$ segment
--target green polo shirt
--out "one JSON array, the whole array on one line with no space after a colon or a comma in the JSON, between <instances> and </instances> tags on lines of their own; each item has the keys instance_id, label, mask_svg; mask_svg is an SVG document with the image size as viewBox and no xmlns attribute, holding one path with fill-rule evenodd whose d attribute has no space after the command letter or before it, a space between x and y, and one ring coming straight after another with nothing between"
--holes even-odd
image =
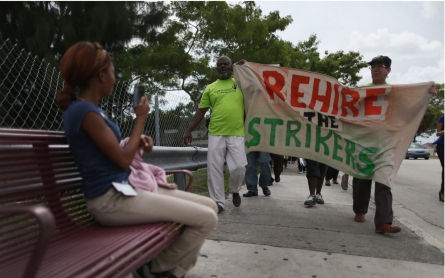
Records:
<instances>
[{"instance_id":1,"label":"green polo shirt","mask_svg":"<svg viewBox=\"0 0 445 278\"><path fill-rule=\"evenodd\" d=\"M388 83L382 84L377 84L379 85L371 83L367 83L367 84L360 85L357 87L368 87L372 86L385 85L390 85Z\"/></svg>"},{"instance_id":2,"label":"green polo shirt","mask_svg":"<svg viewBox=\"0 0 445 278\"><path fill-rule=\"evenodd\" d=\"M199 108L211 108L212 110L209 128L209 134L216 136L240 136L244 137L244 101L242 92L239 86L233 78L222 80L219 79L206 87L199 105Z\"/></svg>"}]
</instances>

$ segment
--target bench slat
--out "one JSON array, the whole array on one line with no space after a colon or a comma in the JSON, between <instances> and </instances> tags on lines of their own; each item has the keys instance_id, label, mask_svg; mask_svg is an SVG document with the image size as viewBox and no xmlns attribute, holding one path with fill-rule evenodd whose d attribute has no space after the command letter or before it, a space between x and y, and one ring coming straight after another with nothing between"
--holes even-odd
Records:
<instances>
[{"instance_id":1,"label":"bench slat","mask_svg":"<svg viewBox=\"0 0 445 278\"><path fill-rule=\"evenodd\" d=\"M183 225L167 222L121 227L105 227L100 225L89 215L81 189L82 181L78 170L72 158L63 132L53 131L9 129L0 128L0 272L2 277L24 277L29 266L27 277L124 277L144 263L152 259L183 231ZM21 212L11 213L4 210L17 207L19 208L46 207L56 225L56 229L42 228L43 219ZM47 248L41 243L47 232L52 236ZM184 171L189 177L188 189L194 178L189 171ZM44 254L37 258L36 254Z\"/></svg>"},{"instance_id":2,"label":"bench slat","mask_svg":"<svg viewBox=\"0 0 445 278\"><path fill-rule=\"evenodd\" d=\"M176 238L176 236L170 236L167 239L162 231L172 224L163 222L161 225L157 224L143 225L127 227L95 227L76 234L69 237L69 241L65 241L61 239L51 244L48 251L45 255L37 277L62 277L61 273L67 272L72 277L112 277L117 274L118 270L130 262L124 260L126 254L132 252L143 254L141 263L135 265L139 265L152 259L167 244ZM5 263L16 270L25 263L27 258L22 258L19 260L15 259ZM8 275L4 277L20 277L21 274L18 275L11 271L0 268L0 272ZM152 249L157 245L160 250ZM113 254L113 256L104 256L104 254ZM48 264L48 261L58 263ZM124 273L126 276L131 270ZM110 266L110 260L114 262ZM182 231L177 231L178 235Z\"/></svg>"}]
</instances>

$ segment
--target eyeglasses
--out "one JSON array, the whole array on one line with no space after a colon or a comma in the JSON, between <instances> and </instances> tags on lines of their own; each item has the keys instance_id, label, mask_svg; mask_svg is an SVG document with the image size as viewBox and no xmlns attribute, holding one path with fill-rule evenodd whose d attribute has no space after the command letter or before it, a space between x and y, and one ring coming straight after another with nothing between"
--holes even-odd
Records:
<instances>
[{"instance_id":1,"label":"eyeglasses","mask_svg":"<svg viewBox=\"0 0 445 278\"><path fill-rule=\"evenodd\" d=\"M377 68L377 69L386 68L388 67L382 64L378 64L376 65L372 65L368 67L370 70Z\"/></svg>"}]
</instances>

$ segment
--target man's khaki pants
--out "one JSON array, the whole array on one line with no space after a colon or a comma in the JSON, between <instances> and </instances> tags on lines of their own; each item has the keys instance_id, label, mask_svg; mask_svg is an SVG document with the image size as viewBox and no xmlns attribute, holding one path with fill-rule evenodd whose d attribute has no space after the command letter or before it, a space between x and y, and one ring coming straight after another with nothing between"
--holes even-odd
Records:
<instances>
[{"instance_id":1,"label":"man's khaki pants","mask_svg":"<svg viewBox=\"0 0 445 278\"><path fill-rule=\"evenodd\" d=\"M224 176L223 172L224 162L226 161L230 176L229 181L230 193L238 193L244 179L247 162L246 153L245 155L244 137L236 136L215 136L209 135L208 142L207 167L208 175L208 185L210 197L223 208L225 207Z\"/></svg>"}]
</instances>

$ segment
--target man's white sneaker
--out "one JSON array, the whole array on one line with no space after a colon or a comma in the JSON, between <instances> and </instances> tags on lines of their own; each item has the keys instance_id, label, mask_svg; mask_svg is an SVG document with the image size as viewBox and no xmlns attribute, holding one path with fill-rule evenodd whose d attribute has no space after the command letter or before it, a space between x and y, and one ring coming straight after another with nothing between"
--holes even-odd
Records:
<instances>
[{"instance_id":1,"label":"man's white sneaker","mask_svg":"<svg viewBox=\"0 0 445 278\"><path fill-rule=\"evenodd\" d=\"M308 206L312 206L316 205L316 204L315 200L316 196L309 195L307 199L304 203L304 205Z\"/></svg>"}]
</instances>

